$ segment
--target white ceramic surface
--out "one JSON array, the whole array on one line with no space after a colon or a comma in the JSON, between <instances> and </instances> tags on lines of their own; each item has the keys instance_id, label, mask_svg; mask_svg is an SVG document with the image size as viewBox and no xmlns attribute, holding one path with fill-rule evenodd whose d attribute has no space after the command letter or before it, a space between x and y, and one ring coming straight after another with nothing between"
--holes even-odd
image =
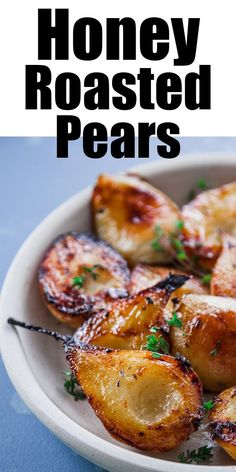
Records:
<instances>
[{"instance_id":1,"label":"white ceramic surface","mask_svg":"<svg viewBox=\"0 0 236 472\"><path fill-rule=\"evenodd\" d=\"M112 472L124 471L129 472L154 471L167 472L171 471L180 472L198 469L205 472L211 467L218 472L235 471L236 467L226 454L217 447L214 447L215 458L211 466L196 466L177 463L178 453L210 442L204 427L193 435L191 439L174 451L159 455L139 451L123 445L110 437L86 401L76 402L63 389L63 371L66 367L61 345L50 338L18 329L17 331L6 323L6 319L10 316L36 324L66 332L67 328L60 325L46 310L39 294L36 279L37 267L46 248L57 235L70 230L86 231L90 229L90 214L89 207L90 189L86 189L68 200L47 217L28 238L18 253L8 272L2 291L0 310L0 341L2 357L9 375L20 396L39 419L65 443L88 459ZM236 155L211 155L186 156L173 160L147 164L131 169L150 179L152 183L165 192L179 204L183 204L190 189L194 188L198 179L204 177L209 185L213 187L236 179Z\"/></svg>"}]
</instances>

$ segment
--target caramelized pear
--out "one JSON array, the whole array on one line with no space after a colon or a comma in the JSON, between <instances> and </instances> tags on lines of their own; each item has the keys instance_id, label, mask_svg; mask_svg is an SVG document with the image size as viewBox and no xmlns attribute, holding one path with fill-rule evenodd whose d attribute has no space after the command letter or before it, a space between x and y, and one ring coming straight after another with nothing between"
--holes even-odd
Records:
<instances>
[{"instance_id":1,"label":"caramelized pear","mask_svg":"<svg viewBox=\"0 0 236 472\"><path fill-rule=\"evenodd\" d=\"M114 177L103 175L98 178L97 184L94 189L92 199L92 206L95 229L99 237L109 243L124 256L130 265L134 265L139 262L153 263L170 261L171 257L168 251L156 251L153 247L152 243L156 236L156 226L167 236L176 231L176 222L180 217L180 211L174 202L170 200L167 196L147 182L133 175L122 175Z\"/></svg>"},{"instance_id":2,"label":"caramelized pear","mask_svg":"<svg viewBox=\"0 0 236 472\"><path fill-rule=\"evenodd\" d=\"M198 374L202 382L205 389L214 392L219 392L232 385L236 384L236 372L235 368L236 360L236 300L231 298L218 297L207 295L200 295L190 294L183 297L175 308L176 317L179 321L178 326L170 326L170 336L171 350L172 354L180 353L182 355L187 357Z\"/></svg>"},{"instance_id":3,"label":"caramelized pear","mask_svg":"<svg viewBox=\"0 0 236 472\"><path fill-rule=\"evenodd\" d=\"M211 286L211 291L212 295L236 298L236 237L235 237L226 234L222 236L223 246L222 251L215 265L212 273Z\"/></svg>"},{"instance_id":4,"label":"caramelized pear","mask_svg":"<svg viewBox=\"0 0 236 472\"><path fill-rule=\"evenodd\" d=\"M114 350L87 345L75 342L74 338L32 326L9 318L8 323L38 331L43 332L63 341L66 358L71 369L96 414L107 430L114 438L127 444L145 450L167 451L175 447L182 441L187 440L192 431L196 430L202 418L202 388L198 377L186 359L180 357L176 358L168 355L160 355L157 359L150 351L140 351Z\"/></svg>"},{"instance_id":5,"label":"caramelized pear","mask_svg":"<svg viewBox=\"0 0 236 472\"><path fill-rule=\"evenodd\" d=\"M214 405L210 413L209 420L209 429L211 433L212 437L217 443L221 447L236 461L236 385L219 394L214 400Z\"/></svg>"},{"instance_id":6,"label":"caramelized pear","mask_svg":"<svg viewBox=\"0 0 236 472\"><path fill-rule=\"evenodd\" d=\"M40 289L46 304L49 310L56 318L74 328L76 328L93 312L106 307L108 302L120 296L126 296L129 279L129 271L126 261L113 249L103 241L96 240L89 236L72 232L61 236L55 240L46 253L40 265L38 278Z\"/></svg>"},{"instance_id":7,"label":"caramelized pear","mask_svg":"<svg viewBox=\"0 0 236 472\"><path fill-rule=\"evenodd\" d=\"M201 419L202 394L200 380L185 361L164 355L158 359L153 358L151 352L137 351L110 351L105 349L91 348L85 351L72 346L67 350L67 359L72 370L76 376L95 412L111 435L121 441L141 449L155 449L159 451L167 451L175 447L182 441L188 438L190 433L195 430Z\"/></svg>"},{"instance_id":8,"label":"caramelized pear","mask_svg":"<svg viewBox=\"0 0 236 472\"><path fill-rule=\"evenodd\" d=\"M172 268L157 266L153 266L145 264L140 264L135 266L131 273L130 284L130 288L129 290L131 294L135 294L142 290L152 286L160 281L172 273L173 274L182 273L182 275L186 275L188 278L184 284L180 287L173 291L169 299L164 311L164 316L167 316L174 311L175 307L175 302L184 295L189 293L204 294L209 294L209 289L206 284L205 286L200 278L181 271L176 269Z\"/></svg>"},{"instance_id":9,"label":"caramelized pear","mask_svg":"<svg viewBox=\"0 0 236 472\"><path fill-rule=\"evenodd\" d=\"M142 291L126 299L113 302L108 310L103 310L92 316L76 331L75 338L88 344L93 344L118 349L139 349L143 346L152 327L158 327L159 331L155 332L157 337L165 335L168 328L164 319L163 314L166 304L172 292L182 285L188 280L188 276L176 274L168 277L157 284L153 287Z\"/></svg>"},{"instance_id":10,"label":"caramelized pear","mask_svg":"<svg viewBox=\"0 0 236 472\"><path fill-rule=\"evenodd\" d=\"M182 219L184 223L182 233L184 246L189 256L198 260L198 263L207 269L211 269L214 265L222 247L222 232L236 236L236 181L217 188L203 192L197 196L194 200L184 206L182 210Z\"/></svg>"}]
</instances>

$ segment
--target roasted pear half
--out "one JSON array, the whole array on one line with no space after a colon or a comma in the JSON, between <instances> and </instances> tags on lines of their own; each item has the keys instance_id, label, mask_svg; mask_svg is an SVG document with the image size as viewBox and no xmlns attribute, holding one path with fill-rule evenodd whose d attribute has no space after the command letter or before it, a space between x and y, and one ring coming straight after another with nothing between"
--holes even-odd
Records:
<instances>
[{"instance_id":1,"label":"roasted pear half","mask_svg":"<svg viewBox=\"0 0 236 472\"><path fill-rule=\"evenodd\" d=\"M156 331L156 337L163 336L168 330L168 326L165 321L163 315L164 309L169 298L172 292L185 283L188 277L184 275L179 275L171 275L153 287L145 290L127 298L113 303L108 310L103 310L92 316L75 332L75 339L86 343L118 349L139 349L145 344L147 335L150 335L150 329L157 326L160 331Z\"/></svg>"},{"instance_id":2,"label":"roasted pear half","mask_svg":"<svg viewBox=\"0 0 236 472\"><path fill-rule=\"evenodd\" d=\"M161 262L165 262L171 259L168 250L164 251L157 251L153 248L152 241L155 240L157 227L165 235L173 234L176 230L176 222L180 217L180 212L176 204L172 201L164 194L145 181L137 177L128 175L124 175L113 177L107 175L103 175L99 177L92 196L92 204L94 223L98 236L108 242L123 255L130 265L134 265L139 262L154 263Z\"/></svg>"},{"instance_id":3,"label":"roasted pear half","mask_svg":"<svg viewBox=\"0 0 236 472\"><path fill-rule=\"evenodd\" d=\"M81 386L94 411L109 433L118 440L141 449L148 450L167 451L175 447L182 441L188 438L191 433L196 430L202 417L202 391L201 384L197 375L191 368L189 362L183 358L175 358L168 355L162 355L155 359L150 351L139 351L113 350L75 343L74 338L38 328L10 319L9 323L53 335L57 339L62 339L68 363Z\"/></svg>"},{"instance_id":4,"label":"roasted pear half","mask_svg":"<svg viewBox=\"0 0 236 472\"><path fill-rule=\"evenodd\" d=\"M74 347L69 347L67 354L67 359L72 370L76 376L95 412L111 435L121 441L141 449L155 449L159 451L167 451L175 447L182 441L188 438L192 431L196 429L201 419L202 394L200 380L185 361L165 355L155 360L150 352L138 351L112 351L108 353L106 349L90 348L87 352Z\"/></svg>"},{"instance_id":5,"label":"roasted pear half","mask_svg":"<svg viewBox=\"0 0 236 472\"><path fill-rule=\"evenodd\" d=\"M182 219L184 223L183 232L183 242L188 255L198 259L200 264L207 268L211 268L215 265L216 260L220 253L222 245L222 240L221 236L223 231L236 237L236 181L222 186L212 190L205 191L200 194L192 201L183 207L182 212Z\"/></svg>"},{"instance_id":6,"label":"roasted pear half","mask_svg":"<svg viewBox=\"0 0 236 472\"><path fill-rule=\"evenodd\" d=\"M212 437L217 443L220 446L236 461L236 385L224 391L217 396L214 400L214 404L213 408L210 413L209 420L210 420L209 427Z\"/></svg>"},{"instance_id":7,"label":"roasted pear half","mask_svg":"<svg viewBox=\"0 0 236 472\"><path fill-rule=\"evenodd\" d=\"M130 286L129 291L131 295L139 292L154 285L171 274L182 274L187 276L188 278L184 284L178 289L172 293L172 297L180 297L187 293L209 294L209 290L207 286L202 282L200 278L189 274L180 270L171 267L167 267L155 266L144 264L139 264L131 271Z\"/></svg>"},{"instance_id":8,"label":"roasted pear half","mask_svg":"<svg viewBox=\"0 0 236 472\"><path fill-rule=\"evenodd\" d=\"M142 264L138 264L131 273L130 284L130 293L133 294L138 293L141 289L141 287L146 288L153 286L153 284L157 284L161 280L171 274L169 273L176 274L181 272L176 269L158 266L154 266ZM200 278L183 272L182 275L186 275L188 278L184 284L180 287L173 291L165 307L164 312L164 319L170 319L173 314L175 310L175 306L183 295L191 293L202 294L209 294L209 288L202 282Z\"/></svg>"},{"instance_id":9,"label":"roasted pear half","mask_svg":"<svg viewBox=\"0 0 236 472\"><path fill-rule=\"evenodd\" d=\"M129 281L129 270L126 261L113 249L109 245L102 241L97 240L87 235L72 232L61 236L55 240L46 253L40 265L38 277L40 289L49 311L57 318L61 321L75 328L79 326L88 315L95 311L106 307L108 302L115 298L127 295L127 289Z\"/></svg>"},{"instance_id":10,"label":"roasted pear half","mask_svg":"<svg viewBox=\"0 0 236 472\"><path fill-rule=\"evenodd\" d=\"M223 242L223 246L222 251L215 265L212 273L211 286L211 291L212 295L222 296L226 296L236 298L236 237L235 237L226 234L222 236Z\"/></svg>"},{"instance_id":11,"label":"roasted pear half","mask_svg":"<svg viewBox=\"0 0 236 472\"><path fill-rule=\"evenodd\" d=\"M236 371L235 367L236 361L236 300L230 298L218 297L207 295L189 295L184 296L180 301L179 305L175 307L175 314L179 321L177 326L170 326L170 334L171 352L174 354L179 353L187 357L198 374L206 390L214 392L219 392L232 385L236 384Z\"/></svg>"}]
</instances>

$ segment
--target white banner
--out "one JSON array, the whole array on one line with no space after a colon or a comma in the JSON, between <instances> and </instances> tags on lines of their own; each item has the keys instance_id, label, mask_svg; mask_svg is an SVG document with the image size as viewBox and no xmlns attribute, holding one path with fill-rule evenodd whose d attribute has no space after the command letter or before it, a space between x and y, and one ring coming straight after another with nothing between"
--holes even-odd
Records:
<instances>
[{"instance_id":1,"label":"white banner","mask_svg":"<svg viewBox=\"0 0 236 472\"><path fill-rule=\"evenodd\" d=\"M55 136L57 132L56 124L58 115L74 115L80 118L82 131L86 124L96 121L105 125L109 136L112 125L118 122L125 121L132 124L137 134L138 123L142 122L153 123L172 122L178 124L181 136L236 136L236 122L235 118L236 100L235 86L236 80L236 64L235 53L236 37L234 0L222 2L178 0L167 0L163 2L155 0L142 1L126 0L113 1L99 0L87 0L83 2L52 0L38 1L5 1L1 7L0 29L1 59L0 94L0 136ZM53 60L38 59L38 9L52 9L52 20L54 25L56 8L69 9L69 60L55 60L54 39L52 43ZM108 60L107 40L111 47L113 39L111 27L109 37L106 26L106 18L130 18L135 19L137 60ZM51 73L50 89L52 109L25 110L25 65L47 66ZM83 60L76 57L73 47L73 32L75 43L76 39L74 26L77 20L85 17L95 18L101 24L103 41L101 54L94 60ZM211 65L211 109L199 109L191 110L186 107L186 95L193 97L194 83L190 84L187 92L186 75L194 72L199 74L199 67ZM200 18L196 55L192 63L185 65L175 65L174 61L181 56L181 34L178 41L171 19L183 18L185 41L187 41L188 18ZM142 30L141 26L147 18L153 17L162 19L159 30L160 40L153 41L154 49L160 47L161 43L167 43L168 52L162 60L150 60L144 57L140 45ZM108 77L109 109L88 110L85 101L85 92L92 88L85 85L85 78L92 73L103 73ZM80 98L78 106L71 110L61 110L56 102L55 82L58 76L65 72L74 74L79 78L73 91L80 86ZM113 76L121 72L133 75L136 83L127 86L135 92L136 104L133 108L125 111L117 109L113 103L113 98L120 95L113 89ZM162 92L158 97L158 77L166 72L176 74L179 78L182 90L174 93L180 96L181 103L175 110L164 110L159 104L164 100ZM151 69L152 80L143 84L142 97L138 75L142 69ZM153 109L141 106L139 102L147 100L155 104ZM208 77L202 77L202 87L206 92ZM165 22L168 32L167 39L161 28ZM145 33L146 41L148 36L146 27ZM63 76L60 85L63 90ZM179 83L174 85L179 91ZM80 51L77 43L77 56ZM151 89L149 98L149 85ZM60 96L60 90L56 93Z\"/></svg>"}]
</instances>

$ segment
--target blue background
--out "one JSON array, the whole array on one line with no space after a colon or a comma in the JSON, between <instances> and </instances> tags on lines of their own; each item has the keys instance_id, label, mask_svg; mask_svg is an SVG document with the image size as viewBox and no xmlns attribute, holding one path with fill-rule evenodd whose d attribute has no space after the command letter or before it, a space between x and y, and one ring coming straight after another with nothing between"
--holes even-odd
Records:
<instances>
[{"instance_id":1,"label":"blue background","mask_svg":"<svg viewBox=\"0 0 236 472\"><path fill-rule=\"evenodd\" d=\"M113 173L131 166L143 163L148 159L125 159L115 160L109 156L96 160L92 160L84 156L81 147L81 142L76 142L71 145L69 159L56 159L56 144L54 138L0 138L0 160L1 164L0 187L0 284L2 284L8 268L16 252L26 237L47 214L63 201L89 184L94 182L98 174L104 172ZM73 452L50 433L30 412L20 399L10 382L1 361L0 362L0 382L1 386L0 401L0 472L65 472L69 471L102 472L102 469L90 463ZM232 152L236 150L236 138L181 138L181 144L182 154L188 153L220 151ZM152 142L153 156L157 155Z\"/></svg>"}]
</instances>

